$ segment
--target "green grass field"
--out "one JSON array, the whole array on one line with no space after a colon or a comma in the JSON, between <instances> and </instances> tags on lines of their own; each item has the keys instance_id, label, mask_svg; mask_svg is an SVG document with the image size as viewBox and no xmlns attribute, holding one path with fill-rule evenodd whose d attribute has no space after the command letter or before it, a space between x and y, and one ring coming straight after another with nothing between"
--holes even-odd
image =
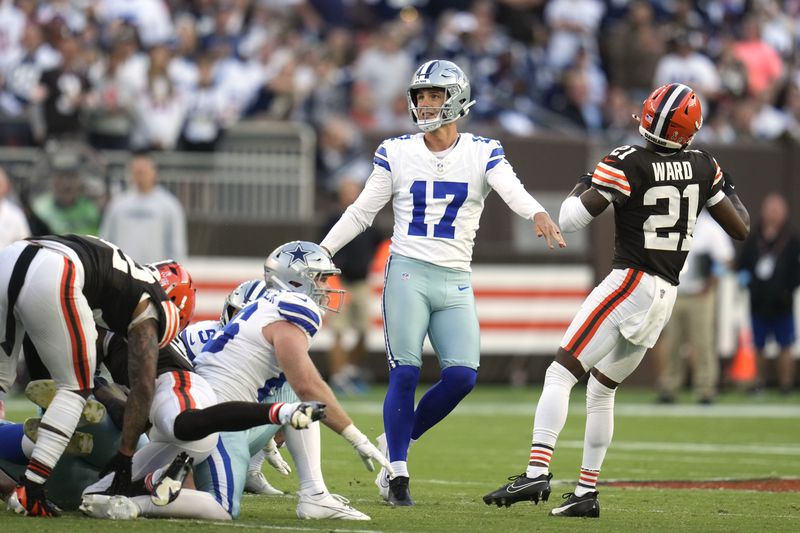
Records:
<instances>
[{"instance_id":1,"label":"green grass field","mask_svg":"<svg viewBox=\"0 0 800 533\"><path fill-rule=\"evenodd\" d=\"M550 501L538 506L522 502L510 508L487 507L480 497L504 483L507 476L523 472L529 449L533 412L539 390L478 387L456 411L412 448L410 456L411 488L416 507L392 509L379 500L372 473L367 472L356 455L342 439L323 427L323 468L330 491L348 497L354 506L372 516L372 522L302 521L295 518L295 497L245 497L241 519L234 522L213 524L182 520L140 520L124 523L91 520L73 512L55 520L36 520L0 512L2 532L111 531L298 531L390 531L394 532L485 531L574 531L587 526L599 531L765 531L800 531L800 494L793 492L621 488L600 486L601 518L587 523L582 519L550 518L547 513L574 484L580 464L584 417L584 389L578 386L573 393L569 420L562 434L552 464L555 482ZM655 406L651 390L625 390L618 393L615 435L600 480L697 480L781 477L800 478L800 397L786 399L769 395L753 398L737 393L725 394L715 406L695 406L687 395L678 406ZM360 428L373 438L382 431L381 406L383 389L344 403ZM7 418L21 420L33 411L22 400L9 401ZM268 479L283 490L296 491L296 478L282 478L265 466Z\"/></svg>"}]
</instances>

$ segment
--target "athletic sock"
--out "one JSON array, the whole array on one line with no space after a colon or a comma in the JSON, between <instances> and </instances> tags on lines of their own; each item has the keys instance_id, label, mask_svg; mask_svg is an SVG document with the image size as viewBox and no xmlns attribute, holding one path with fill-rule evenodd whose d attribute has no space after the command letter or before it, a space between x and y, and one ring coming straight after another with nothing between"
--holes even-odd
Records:
<instances>
[{"instance_id":1,"label":"athletic sock","mask_svg":"<svg viewBox=\"0 0 800 533\"><path fill-rule=\"evenodd\" d=\"M411 438L417 440L424 433L446 417L473 388L476 380L477 370L462 366L452 366L442 370L441 379L424 394L417 405L414 415L414 423L411 434Z\"/></svg>"},{"instance_id":2,"label":"athletic sock","mask_svg":"<svg viewBox=\"0 0 800 533\"><path fill-rule=\"evenodd\" d=\"M576 496L582 496L591 492L596 491L596 486L599 475L599 470L594 470L581 467L579 480L576 486L575 493Z\"/></svg>"},{"instance_id":3,"label":"athletic sock","mask_svg":"<svg viewBox=\"0 0 800 533\"><path fill-rule=\"evenodd\" d=\"M414 409L414 399L416 387L419 379L419 367L407 365L400 365L390 371L389 384L383 407L384 425L390 460L406 462L411 433L415 418Z\"/></svg>"}]
</instances>

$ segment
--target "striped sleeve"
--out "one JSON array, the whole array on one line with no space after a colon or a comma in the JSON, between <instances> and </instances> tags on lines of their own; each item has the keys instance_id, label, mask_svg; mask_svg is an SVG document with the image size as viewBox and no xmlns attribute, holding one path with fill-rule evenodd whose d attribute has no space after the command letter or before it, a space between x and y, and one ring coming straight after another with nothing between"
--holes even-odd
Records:
<instances>
[{"instance_id":1,"label":"striped sleeve","mask_svg":"<svg viewBox=\"0 0 800 533\"><path fill-rule=\"evenodd\" d=\"M505 157L504 149L502 147L498 142L497 147L493 148L490 154L485 168L485 172L487 172L494 168L499 164L504 161Z\"/></svg>"},{"instance_id":2,"label":"striped sleeve","mask_svg":"<svg viewBox=\"0 0 800 533\"><path fill-rule=\"evenodd\" d=\"M374 165L381 167L387 171L391 172L391 169L386 148L384 144L381 144L376 151L374 155L373 161Z\"/></svg>"},{"instance_id":3,"label":"striped sleeve","mask_svg":"<svg viewBox=\"0 0 800 533\"><path fill-rule=\"evenodd\" d=\"M715 174L712 183L712 192L718 185L722 186L723 172L720 167L715 158L712 157L712 160L714 167Z\"/></svg>"},{"instance_id":4,"label":"striped sleeve","mask_svg":"<svg viewBox=\"0 0 800 533\"><path fill-rule=\"evenodd\" d=\"M620 193L627 197L631 195L631 188L628 180L623 170L609 165L603 162L599 162L596 167L592 177L592 184L601 190L605 190L614 193Z\"/></svg>"},{"instance_id":5,"label":"striped sleeve","mask_svg":"<svg viewBox=\"0 0 800 533\"><path fill-rule=\"evenodd\" d=\"M290 296L290 297L279 300L277 305L280 316L285 320L297 326L306 333L310 338L314 337L321 327L322 319L320 312L314 303L308 299L295 298Z\"/></svg>"}]
</instances>

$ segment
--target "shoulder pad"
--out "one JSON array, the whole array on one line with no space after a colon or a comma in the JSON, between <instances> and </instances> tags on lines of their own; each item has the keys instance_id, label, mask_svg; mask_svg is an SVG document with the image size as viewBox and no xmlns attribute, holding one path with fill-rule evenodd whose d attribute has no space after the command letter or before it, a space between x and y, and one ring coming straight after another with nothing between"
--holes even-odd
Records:
<instances>
[{"instance_id":1,"label":"shoulder pad","mask_svg":"<svg viewBox=\"0 0 800 533\"><path fill-rule=\"evenodd\" d=\"M322 323L322 314L315 302L305 295L287 291L282 293L274 300L279 314L283 319L296 325L306 332L311 338L320 330Z\"/></svg>"}]
</instances>

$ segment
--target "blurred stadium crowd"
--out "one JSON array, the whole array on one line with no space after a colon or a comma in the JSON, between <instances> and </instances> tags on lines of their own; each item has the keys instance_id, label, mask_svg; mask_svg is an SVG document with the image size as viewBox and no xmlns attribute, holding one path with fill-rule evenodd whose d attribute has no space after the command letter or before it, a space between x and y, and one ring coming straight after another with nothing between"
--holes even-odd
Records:
<instances>
[{"instance_id":1,"label":"blurred stadium crowd","mask_svg":"<svg viewBox=\"0 0 800 533\"><path fill-rule=\"evenodd\" d=\"M0 142L4 145L44 145L49 139L84 138L95 148L213 150L224 130L238 121L259 118L306 121L323 131L327 121L338 120L336 131L347 137L369 130L411 131L405 92L414 67L423 60L436 57L456 61L470 76L477 103L470 118L474 128L488 127L523 136L536 131L555 131L564 134L605 134L619 142L631 133L629 118L653 86L672 81L688 83L702 95L706 122L698 141L728 143L744 138L775 139L800 137L800 0L435 0L197 0L193 1L127 0L0 0Z\"/></svg>"}]
</instances>

